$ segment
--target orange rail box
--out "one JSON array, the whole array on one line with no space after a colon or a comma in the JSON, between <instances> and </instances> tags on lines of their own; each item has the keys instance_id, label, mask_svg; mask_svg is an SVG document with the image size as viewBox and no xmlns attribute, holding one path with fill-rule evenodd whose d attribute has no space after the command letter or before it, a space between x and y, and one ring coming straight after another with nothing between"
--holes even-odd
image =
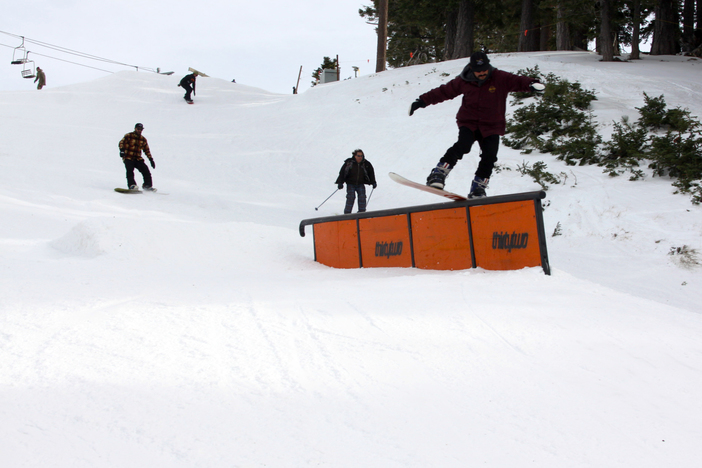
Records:
<instances>
[{"instance_id":1,"label":"orange rail box","mask_svg":"<svg viewBox=\"0 0 702 468\"><path fill-rule=\"evenodd\" d=\"M522 201L471 207L472 233L477 266L490 270L510 270L541 265L541 256L536 216L533 201Z\"/></svg>"},{"instance_id":2,"label":"orange rail box","mask_svg":"<svg viewBox=\"0 0 702 468\"><path fill-rule=\"evenodd\" d=\"M412 261L409 232L406 215L393 215L361 219L359 221L359 231L361 255L364 267L412 267Z\"/></svg>"},{"instance_id":3,"label":"orange rail box","mask_svg":"<svg viewBox=\"0 0 702 468\"><path fill-rule=\"evenodd\" d=\"M300 224L300 235L305 236L305 226L313 225L315 260L327 266L338 268L387 267L410 267L441 270L459 270L478 267L490 270L509 270L541 266L546 274L550 273L543 222L541 201L545 196L544 191L539 191L396 209L303 220Z\"/></svg>"},{"instance_id":4,"label":"orange rail box","mask_svg":"<svg viewBox=\"0 0 702 468\"><path fill-rule=\"evenodd\" d=\"M340 268L356 268L361 267L358 245L358 233L357 220L348 220L347 219L314 224L315 252L315 256L317 261L323 264Z\"/></svg>"},{"instance_id":5,"label":"orange rail box","mask_svg":"<svg viewBox=\"0 0 702 468\"><path fill-rule=\"evenodd\" d=\"M457 270L471 268L473 264L470 242L470 236L467 213L465 208L450 208L430 211L415 212L410 214L412 226L415 267L424 269Z\"/></svg>"}]
</instances>

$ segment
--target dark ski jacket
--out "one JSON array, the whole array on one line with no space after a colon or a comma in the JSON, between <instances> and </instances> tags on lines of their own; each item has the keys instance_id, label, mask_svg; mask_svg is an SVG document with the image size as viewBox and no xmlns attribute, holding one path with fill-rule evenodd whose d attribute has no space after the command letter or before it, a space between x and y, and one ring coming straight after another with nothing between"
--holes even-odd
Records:
<instances>
[{"instance_id":1,"label":"dark ski jacket","mask_svg":"<svg viewBox=\"0 0 702 468\"><path fill-rule=\"evenodd\" d=\"M345 160L341 168L335 184L340 184L345 183L353 185L376 185L374 170L372 164L365 158L359 163L356 162L354 156Z\"/></svg>"},{"instance_id":2,"label":"dark ski jacket","mask_svg":"<svg viewBox=\"0 0 702 468\"><path fill-rule=\"evenodd\" d=\"M119 143L120 153L124 153L124 159L128 159L138 161L144 161L141 155L142 150L150 160L152 158L146 138L134 131L134 132L127 133Z\"/></svg>"},{"instance_id":3,"label":"dark ski jacket","mask_svg":"<svg viewBox=\"0 0 702 468\"><path fill-rule=\"evenodd\" d=\"M194 73L185 76L182 78L178 86L182 87L187 90L195 90L196 76Z\"/></svg>"},{"instance_id":4,"label":"dark ski jacket","mask_svg":"<svg viewBox=\"0 0 702 468\"><path fill-rule=\"evenodd\" d=\"M431 90L419 97L427 105L433 105L463 95L461 106L456 116L458 126L480 131L483 137L489 136L494 134L505 135L506 120L505 118L507 97L510 92L530 92L529 85L537 80L529 77L519 76L491 67L488 77L484 81L479 81L467 65L460 75L447 83Z\"/></svg>"}]
</instances>

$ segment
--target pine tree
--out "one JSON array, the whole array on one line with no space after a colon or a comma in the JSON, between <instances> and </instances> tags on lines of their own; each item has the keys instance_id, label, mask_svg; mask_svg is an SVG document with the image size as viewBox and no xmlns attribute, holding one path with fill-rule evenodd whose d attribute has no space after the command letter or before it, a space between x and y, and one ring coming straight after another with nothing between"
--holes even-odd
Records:
<instances>
[{"instance_id":1,"label":"pine tree","mask_svg":"<svg viewBox=\"0 0 702 468\"><path fill-rule=\"evenodd\" d=\"M612 12L613 8L612 4L612 0L600 0L600 29L599 40L602 60L606 62L610 62L614 60L614 46L613 41L614 37L612 31Z\"/></svg>"},{"instance_id":2,"label":"pine tree","mask_svg":"<svg viewBox=\"0 0 702 468\"><path fill-rule=\"evenodd\" d=\"M535 29L536 21L535 0L522 0L521 18L519 34L518 51L521 52L525 52L538 50L537 33L537 29Z\"/></svg>"},{"instance_id":3,"label":"pine tree","mask_svg":"<svg viewBox=\"0 0 702 468\"><path fill-rule=\"evenodd\" d=\"M653 39L650 55L675 55L679 50L679 40L680 30L678 18L678 0L659 0L658 4L655 9L655 15Z\"/></svg>"}]
</instances>

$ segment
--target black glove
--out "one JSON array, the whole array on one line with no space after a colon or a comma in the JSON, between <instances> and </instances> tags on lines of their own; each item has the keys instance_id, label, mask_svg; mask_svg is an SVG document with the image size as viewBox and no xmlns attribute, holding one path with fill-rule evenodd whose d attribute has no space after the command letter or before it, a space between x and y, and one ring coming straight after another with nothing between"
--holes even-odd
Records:
<instances>
[{"instance_id":1,"label":"black glove","mask_svg":"<svg viewBox=\"0 0 702 468\"><path fill-rule=\"evenodd\" d=\"M372 186L374 190L377 186L377 183L373 183Z\"/></svg>"},{"instance_id":2,"label":"black glove","mask_svg":"<svg viewBox=\"0 0 702 468\"><path fill-rule=\"evenodd\" d=\"M120 150L120 156L123 160L125 158L126 154L124 150Z\"/></svg>"},{"instance_id":3,"label":"black glove","mask_svg":"<svg viewBox=\"0 0 702 468\"><path fill-rule=\"evenodd\" d=\"M339 183L341 184L338 184L338 189L341 189L339 190L343 189L343 183Z\"/></svg>"},{"instance_id":4,"label":"black glove","mask_svg":"<svg viewBox=\"0 0 702 468\"><path fill-rule=\"evenodd\" d=\"M150 160L150 164L153 169L155 169L156 165L155 167L155 162L153 158L148 159Z\"/></svg>"},{"instance_id":5,"label":"black glove","mask_svg":"<svg viewBox=\"0 0 702 468\"><path fill-rule=\"evenodd\" d=\"M532 92L539 93L539 94L543 93L545 89L545 85L537 81L533 82L529 85L529 86Z\"/></svg>"},{"instance_id":6,"label":"black glove","mask_svg":"<svg viewBox=\"0 0 702 468\"><path fill-rule=\"evenodd\" d=\"M415 111L420 108L424 108L428 105L420 98L416 99L411 105L409 112L409 115L412 116Z\"/></svg>"}]
</instances>

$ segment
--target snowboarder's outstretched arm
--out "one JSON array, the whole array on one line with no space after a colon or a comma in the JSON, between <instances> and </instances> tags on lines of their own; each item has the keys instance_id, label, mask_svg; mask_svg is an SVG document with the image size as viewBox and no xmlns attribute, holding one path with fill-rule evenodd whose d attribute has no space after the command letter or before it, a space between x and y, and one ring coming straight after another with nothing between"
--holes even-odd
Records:
<instances>
[{"instance_id":1,"label":"snowboarder's outstretched arm","mask_svg":"<svg viewBox=\"0 0 702 468\"><path fill-rule=\"evenodd\" d=\"M414 112L420 108L424 108L428 105L421 98L418 98L411 104L409 112L409 116L412 116Z\"/></svg>"}]
</instances>

